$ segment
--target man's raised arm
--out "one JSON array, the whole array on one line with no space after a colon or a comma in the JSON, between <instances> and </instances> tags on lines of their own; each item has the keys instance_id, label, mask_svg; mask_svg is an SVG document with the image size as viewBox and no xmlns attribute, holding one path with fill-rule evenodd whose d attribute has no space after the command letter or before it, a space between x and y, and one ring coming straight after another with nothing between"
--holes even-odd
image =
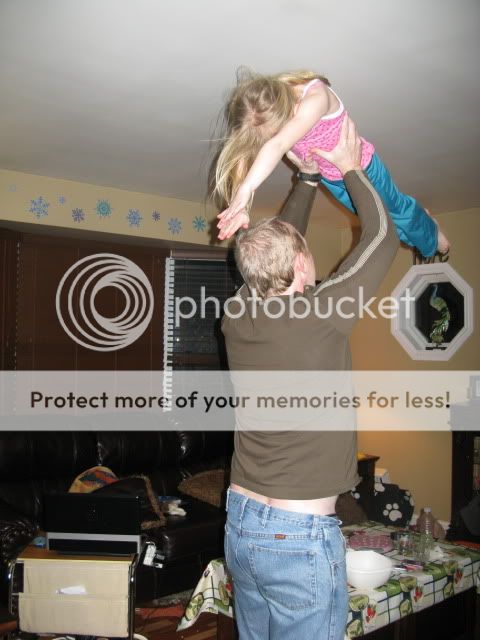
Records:
<instances>
[{"instance_id":1,"label":"man's raised arm","mask_svg":"<svg viewBox=\"0 0 480 640\"><path fill-rule=\"evenodd\" d=\"M317 189L318 183L297 180L286 201L278 218L283 221L292 224L304 237L306 232L311 212ZM303 161L292 152L288 152L287 156L294 165L304 174L315 174L318 170L315 161Z\"/></svg>"},{"instance_id":2,"label":"man's raised arm","mask_svg":"<svg viewBox=\"0 0 480 640\"><path fill-rule=\"evenodd\" d=\"M353 123L346 117L339 145L331 152L321 154L337 165L342 173L345 184L360 219L362 231L360 241L340 265L339 269L316 288L315 295L322 299L331 298L333 313L332 319L337 329L345 333L349 333L361 314L361 300L368 301L376 291L388 270L398 249L399 241L394 225L381 199L360 167L360 142ZM357 147L358 163L343 162L342 147L353 149Z\"/></svg>"}]
</instances>

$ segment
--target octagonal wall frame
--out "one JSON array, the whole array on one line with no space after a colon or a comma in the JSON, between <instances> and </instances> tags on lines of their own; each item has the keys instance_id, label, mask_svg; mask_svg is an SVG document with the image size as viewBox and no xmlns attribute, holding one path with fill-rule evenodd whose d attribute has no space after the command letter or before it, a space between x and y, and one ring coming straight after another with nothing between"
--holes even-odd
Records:
<instances>
[{"instance_id":1,"label":"octagonal wall frame","mask_svg":"<svg viewBox=\"0 0 480 640\"><path fill-rule=\"evenodd\" d=\"M402 279L392 293L398 304L398 313L391 319L391 332L413 360L448 361L470 336L474 329L473 306L473 290L459 274L447 263L432 263L413 266ZM430 304L434 293L443 286L443 290L455 291L454 301L450 300L450 309L446 303L449 316L449 324L450 337L441 342L433 342L420 327L420 315L418 307L418 301L423 300L422 304ZM430 297L423 295L431 285L438 285L431 289L432 293ZM438 320L442 320L442 313L438 311ZM438 301L439 297L433 300Z\"/></svg>"}]
</instances>

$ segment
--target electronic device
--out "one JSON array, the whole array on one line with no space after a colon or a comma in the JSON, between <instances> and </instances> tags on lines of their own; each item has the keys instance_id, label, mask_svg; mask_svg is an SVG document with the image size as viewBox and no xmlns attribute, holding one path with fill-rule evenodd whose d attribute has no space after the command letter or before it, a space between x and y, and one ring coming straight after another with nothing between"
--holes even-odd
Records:
<instances>
[{"instance_id":1,"label":"electronic device","mask_svg":"<svg viewBox=\"0 0 480 640\"><path fill-rule=\"evenodd\" d=\"M119 496L98 494L94 492L85 494L69 493L54 493L46 495L44 501L44 528L46 532L47 549L72 554L88 554L127 555L140 552L142 547L140 498L136 496Z\"/></svg>"}]
</instances>

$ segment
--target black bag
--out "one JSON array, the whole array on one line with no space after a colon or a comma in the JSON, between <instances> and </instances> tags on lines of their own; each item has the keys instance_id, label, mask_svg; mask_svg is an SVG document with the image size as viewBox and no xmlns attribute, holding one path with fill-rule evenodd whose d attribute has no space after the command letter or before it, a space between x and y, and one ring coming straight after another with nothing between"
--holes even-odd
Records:
<instances>
[{"instance_id":1,"label":"black bag","mask_svg":"<svg viewBox=\"0 0 480 640\"><path fill-rule=\"evenodd\" d=\"M150 479L143 475L137 475L124 478L100 488L94 492L109 495L132 495L140 497L141 507L142 530L146 530L166 526L166 519L163 510L163 506L158 499L153 489Z\"/></svg>"}]
</instances>

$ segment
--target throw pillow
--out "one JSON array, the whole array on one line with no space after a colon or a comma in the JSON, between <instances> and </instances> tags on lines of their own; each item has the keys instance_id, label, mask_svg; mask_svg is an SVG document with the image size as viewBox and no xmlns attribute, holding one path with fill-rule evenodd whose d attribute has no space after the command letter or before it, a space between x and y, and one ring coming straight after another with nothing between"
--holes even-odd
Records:
<instances>
[{"instance_id":1,"label":"throw pillow","mask_svg":"<svg viewBox=\"0 0 480 640\"><path fill-rule=\"evenodd\" d=\"M118 479L111 469L103 466L95 466L80 473L74 480L69 489L69 492L78 493L89 493L99 488L117 481Z\"/></svg>"},{"instance_id":2,"label":"throw pillow","mask_svg":"<svg viewBox=\"0 0 480 640\"><path fill-rule=\"evenodd\" d=\"M185 479L178 485L178 490L185 494L218 507L224 503L224 496L229 483L229 472L224 469L216 469L212 470L203 471Z\"/></svg>"}]
</instances>

